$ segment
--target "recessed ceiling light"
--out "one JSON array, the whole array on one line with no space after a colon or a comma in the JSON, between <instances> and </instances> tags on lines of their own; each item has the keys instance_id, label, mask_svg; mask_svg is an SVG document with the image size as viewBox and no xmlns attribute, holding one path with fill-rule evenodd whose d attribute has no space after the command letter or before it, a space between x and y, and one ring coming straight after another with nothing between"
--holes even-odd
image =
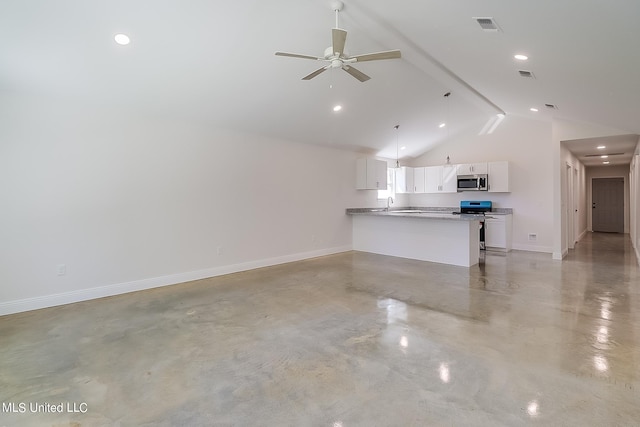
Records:
<instances>
[{"instance_id":1,"label":"recessed ceiling light","mask_svg":"<svg viewBox=\"0 0 640 427\"><path fill-rule=\"evenodd\" d=\"M597 145L597 149L601 150L606 148L606 146L602 145L598 146Z\"/></svg>"},{"instance_id":2,"label":"recessed ceiling light","mask_svg":"<svg viewBox=\"0 0 640 427\"><path fill-rule=\"evenodd\" d=\"M604 158L608 158L608 155L601 155L600 157L604 159Z\"/></svg>"},{"instance_id":3,"label":"recessed ceiling light","mask_svg":"<svg viewBox=\"0 0 640 427\"><path fill-rule=\"evenodd\" d=\"M608 161L604 161L603 164L610 164L610 162Z\"/></svg>"},{"instance_id":4,"label":"recessed ceiling light","mask_svg":"<svg viewBox=\"0 0 640 427\"><path fill-rule=\"evenodd\" d=\"M114 38L115 42L119 44L120 45L127 45L130 43L130 39L127 35L123 34L116 34Z\"/></svg>"},{"instance_id":5,"label":"recessed ceiling light","mask_svg":"<svg viewBox=\"0 0 640 427\"><path fill-rule=\"evenodd\" d=\"M529 109L531 110L530 111L534 112L538 112L539 110L537 108L533 107Z\"/></svg>"},{"instance_id":6,"label":"recessed ceiling light","mask_svg":"<svg viewBox=\"0 0 640 427\"><path fill-rule=\"evenodd\" d=\"M400 147L401 150L405 150L406 148L406 146L404 146Z\"/></svg>"},{"instance_id":7,"label":"recessed ceiling light","mask_svg":"<svg viewBox=\"0 0 640 427\"><path fill-rule=\"evenodd\" d=\"M523 61L528 59L528 56L521 54L517 54L513 56L515 57L514 58L518 60L522 60Z\"/></svg>"},{"instance_id":8,"label":"recessed ceiling light","mask_svg":"<svg viewBox=\"0 0 640 427\"><path fill-rule=\"evenodd\" d=\"M341 105L337 105L333 107L333 111L336 112L340 111L342 108L342 106Z\"/></svg>"},{"instance_id":9,"label":"recessed ceiling light","mask_svg":"<svg viewBox=\"0 0 640 427\"><path fill-rule=\"evenodd\" d=\"M439 128L444 128L446 125L446 123L441 123L440 125L439 123Z\"/></svg>"}]
</instances>

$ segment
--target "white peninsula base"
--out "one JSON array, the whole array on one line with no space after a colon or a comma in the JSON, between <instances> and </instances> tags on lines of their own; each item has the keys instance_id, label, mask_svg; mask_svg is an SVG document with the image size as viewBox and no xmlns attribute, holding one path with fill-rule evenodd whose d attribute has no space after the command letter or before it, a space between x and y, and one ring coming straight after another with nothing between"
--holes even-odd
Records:
<instances>
[{"instance_id":1,"label":"white peninsula base","mask_svg":"<svg viewBox=\"0 0 640 427\"><path fill-rule=\"evenodd\" d=\"M354 250L440 263L469 267L478 263L480 255L479 242L479 220L454 220L424 215L417 217L382 215L353 215L353 246Z\"/></svg>"}]
</instances>

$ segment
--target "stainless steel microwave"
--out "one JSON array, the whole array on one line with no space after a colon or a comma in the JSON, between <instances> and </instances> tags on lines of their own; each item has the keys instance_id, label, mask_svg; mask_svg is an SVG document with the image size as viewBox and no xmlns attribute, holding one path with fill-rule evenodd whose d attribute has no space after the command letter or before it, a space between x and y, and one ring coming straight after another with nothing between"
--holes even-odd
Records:
<instances>
[{"instance_id":1,"label":"stainless steel microwave","mask_svg":"<svg viewBox=\"0 0 640 427\"><path fill-rule=\"evenodd\" d=\"M457 175L457 192L466 191L488 191L488 178L487 174L479 174L475 175Z\"/></svg>"}]
</instances>

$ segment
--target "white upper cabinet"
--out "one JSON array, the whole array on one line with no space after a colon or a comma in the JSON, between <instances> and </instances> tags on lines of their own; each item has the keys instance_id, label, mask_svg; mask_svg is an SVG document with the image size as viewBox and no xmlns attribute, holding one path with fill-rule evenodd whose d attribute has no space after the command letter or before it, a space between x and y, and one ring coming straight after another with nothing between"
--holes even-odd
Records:
<instances>
[{"instance_id":1,"label":"white upper cabinet","mask_svg":"<svg viewBox=\"0 0 640 427\"><path fill-rule=\"evenodd\" d=\"M394 169L395 175L395 192L403 194L406 193L414 193L414 169L410 167L402 167Z\"/></svg>"},{"instance_id":2,"label":"white upper cabinet","mask_svg":"<svg viewBox=\"0 0 640 427\"><path fill-rule=\"evenodd\" d=\"M449 193L453 193L457 192L457 169L455 165L443 165L442 168L442 187L441 192Z\"/></svg>"},{"instance_id":3,"label":"white upper cabinet","mask_svg":"<svg viewBox=\"0 0 640 427\"><path fill-rule=\"evenodd\" d=\"M429 167L425 167L425 193L436 193L440 191L441 179L441 171L440 166L433 166Z\"/></svg>"},{"instance_id":4,"label":"white upper cabinet","mask_svg":"<svg viewBox=\"0 0 640 427\"><path fill-rule=\"evenodd\" d=\"M362 158L357 160L356 169L356 189L360 190L364 189L381 190L387 190L387 164L385 161L381 161L374 158Z\"/></svg>"},{"instance_id":5,"label":"white upper cabinet","mask_svg":"<svg viewBox=\"0 0 640 427\"><path fill-rule=\"evenodd\" d=\"M416 167L418 168L414 168L414 193L425 193L425 167Z\"/></svg>"},{"instance_id":6,"label":"white upper cabinet","mask_svg":"<svg viewBox=\"0 0 640 427\"><path fill-rule=\"evenodd\" d=\"M444 193L457 192L457 182L456 165L445 165L441 166L425 167L425 193Z\"/></svg>"},{"instance_id":7,"label":"white upper cabinet","mask_svg":"<svg viewBox=\"0 0 640 427\"><path fill-rule=\"evenodd\" d=\"M471 163L469 164L457 164L457 175L465 175L484 174L488 174L488 163Z\"/></svg>"},{"instance_id":8,"label":"white upper cabinet","mask_svg":"<svg viewBox=\"0 0 640 427\"><path fill-rule=\"evenodd\" d=\"M488 192L510 192L510 186L509 161L501 161L499 162L488 162Z\"/></svg>"}]
</instances>

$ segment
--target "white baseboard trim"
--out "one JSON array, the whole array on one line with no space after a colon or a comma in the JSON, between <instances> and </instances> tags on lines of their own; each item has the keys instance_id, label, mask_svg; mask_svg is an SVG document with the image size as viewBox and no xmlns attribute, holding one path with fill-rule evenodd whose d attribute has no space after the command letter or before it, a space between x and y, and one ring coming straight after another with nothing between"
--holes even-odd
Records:
<instances>
[{"instance_id":1,"label":"white baseboard trim","mask_svg":"<svg viewBox=\"0 0 640 427\"><path fill-rule=\"evenodd\" d=\"M541 246L535 245L531 245L513 244L512 246L512 250L517 250L535 252L551 253L553 252L551 247Z\"/></svg>"},{"instance_id":2,"label":"white baseboard trim","mask_svg":"<svg viewBox=\"0 0 640 427\"><path fill-rule=\"evenodd\" d=\"M563 260L564 258L568 253L568 249L564 249L562 253L558 252L553 252L552 255L552 259L555 260Z\"/></svg>"},{"instance_id":3,"label":"white baseboard trim","mask_svg":"<svg viewBox=\"0 0 640 427\"><path fill-rule=\"evenodd\" d=\"M73 303L149 289L239 272L324 256L352 250L352 245L323 249L240 263L200 270L115 284L60 293L4 302L0 302L0 316Z\"/></svg>"},{"instance_id":4,"label":"white baseboard trim","mask_svg":"<svg viewBox=\"0 0 640 427\"><path fill-rule=\"evenodd\" d=\"M583 239L588 232L588 231L586 228L585 230L581 232L577 240L578 242Z\"/></svg>"}]
</instances>

